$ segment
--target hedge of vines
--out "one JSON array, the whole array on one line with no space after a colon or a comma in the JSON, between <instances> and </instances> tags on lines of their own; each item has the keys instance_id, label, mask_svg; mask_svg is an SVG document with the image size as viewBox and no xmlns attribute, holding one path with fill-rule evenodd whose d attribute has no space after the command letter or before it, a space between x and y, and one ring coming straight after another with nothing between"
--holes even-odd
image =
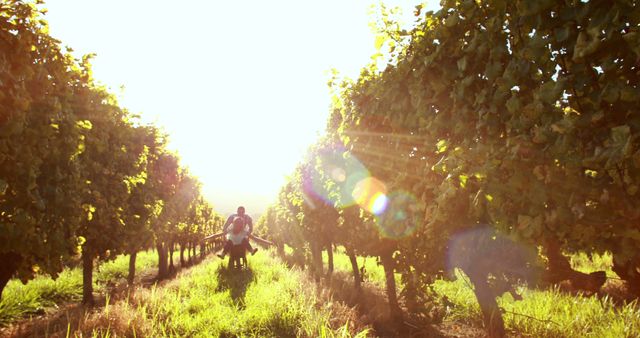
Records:
<instances>
[{"instance_id":1,"label":"hedge of vines","mask_svg":"<svg viewBox=\"0 0 640 338\"><path fill-rule=\"evenodd\" d=\"M546 285L568 279L578 288L595 292L605 281L604 271L586 275L572 270L563 252L613 253L614 270L636 294L640 294L640 112L640 10L636 1L551 1L456 1L444 0L440 11L423 13L416 7L417 25L411 32L399 29L386 18L377 40L392 56L383 71L372 65L363 69L357 81L336 81L334 103L325 138L310 150L262 221L273 237L311 256L332 243L344 246L347 252L378 256L388 272L402 273L403 294L409 315L419 313L427 285L453 267L462 268L473 283L490 335L504 336L504 326L495 297L520 279L534 285ZM388 285L390 305L395 316L401 316L393 285Z\"/></svg>"},{"instance_id":2,"label":"hedge of vines","mask_svg":"<svg viewBox=\"0 0 640 338\"><path fill-rule=\"evenodd\" d=\"M119 253L131 254L129 281L134 282L136 252L156 245L160 256L160 278L168 273L168 250L178 243L192 253L202 237L220 227L222 220L200 193L200 183L179 164L179 157L166 149L166 136L153 125L142 125L127 111L119 106L113 95L93 80L89 55L78 61L60 47L60 42L50 36L40 8L41 2L33 3L16 0L0 1L0 262L0 294L10 278L18 277L25 283L36 275L44 273L55 277L65 265L81 255L83 263L84 285L83 302L92 303L92 275L95 258L107 259Z\"/></svg>"}]
</instances>

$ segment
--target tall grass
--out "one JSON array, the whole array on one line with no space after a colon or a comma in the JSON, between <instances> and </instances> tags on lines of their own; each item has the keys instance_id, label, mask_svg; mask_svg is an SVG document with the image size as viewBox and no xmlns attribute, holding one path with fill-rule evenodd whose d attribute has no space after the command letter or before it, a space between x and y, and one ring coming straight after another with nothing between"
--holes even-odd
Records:
<instances>
[{"instance_id":1,"label":"tall grass","mask_svg":"<svg viewBox=\"0 0 640 338\"><path fill-rule=\"evenodd\" d=\"M54 309L62 303L70 301L79 301L82 297L82 268L65 269L55 280L48 276L38 276L25 285L18 280L12 279L5 288L0 303L0 326L5 326L19 319L35 315L45 314L50 309ZM123 282L128 273L129 255L122 255L111 261L106 262L98 266L94 275L94 291L103 293L107 284ZM157 255L152 251L138 253L135 270L139 273L157 266Z\"/></svg>"},{"instance_id":2,"label":"tall grass","mask_svg":"<svg viewBox=\"0 0 640 338\"><path fill-rule=\"evenodd\" d=\"M597 271L605 271L608 278L617 278L618 276L611 270L613 265L613 257L611 253L607 252L603 254L598 254L588 255L584 252L580 252L570 256L570 263L573 269L586 273L589 273Z\"/></svg>"},{"instance_id":3,"label":"tall grass","mask_svg":"<svg viewBox=\"0 0 640 338\"><path fill-rule=\"evenodd\" d=\"M132 298L115 303L77 326L77 331L96 336L156 336L223 337L335 337L367 336L367 328L354 327L354 323L336 317L336 313L345 310L330 299L322 298L315 283L311 282L303 271L288 268L268 251L262 251L257 255L249 258L249 268L244 270L227 269L226 262L222 263L217 258L211 258L181 274L175 279L161 286L138 290Z\"/></svg>"},{"instance_id":4,"label":"tall grass","mask_svg":"<svg viewBox=\"0 0 640 338\"><path fill-rule=\"evenodd\" d=\"M505 311L503 316L506 328L513 333L534 337L640 337L640 308L637 301L622 305L616 305L608 298L575 296L562 292L557 289L543 290L532 290L522 286L517 291L523 296L523 301L516 301L508 293L498 299L499 306ZM446 320L469 323L478 326L482 326L482 316L471 287L463 273L456 271L457 281L447 281L439 280L433 285L439 297L446 297L448 301Z\"/></svg>"},{"instance_id":5,"label":"tall grass","mask_svg":"<svg viewBox=\"0 0 640 338\"><path fill-rule=\"evenodd\" d=\"M50 332L62 336L66 334L103 337L126 336L152 336L233 337L237 336L318 337L335 337L366 336L371 332L356 320L359 315L324 292L301 271L288 268L269 251L261 251L255 256L249 257L249 270L230 270L215 257L179 274L178 278L150 288L141 288L128 298L109 304L97 312L69 317L63 326L68 332ZM533 290L522 286L517 289L523 297L523 301L515 301L508 293L498 299L508 331L517 336L539 337L640 337L640 307L637 301L617 305L608 298L574 296L555 289L545 290ZM9 321L26 314L41 313L43 308L65 300L78 301L81 294L81 272L77 269L65 271L55 282L48 278L39 278L24 286L13 280L6 290L0 308L0 320ZM470 284L464 274L457 270L455 281L438 280L433 284L434 296L444 308L446 322L462 323L476 327L482 327L482 316ZM102 265L96 275L97 287L104 287L104 281L125 277L129 257L120 257L114 261ZM573 255L572 262L573 267L585 272L604 270L610 275L610 255L592 257ZM384 288L384 271L374 258L359 258L358 263L365 266L367 281L374 287ZM334 254L335 270L350 273L351 265L347 256L339 251ZM139 271L156 264L155 254L145 253L138 256Z\"/></svg>"},{"instance_id":6,"label":"tall grass","mask_svg":"<svg viewBox=\"0 0 640 338\"><path fill-rule=\"evenodd\" d=\"M102 263L97 267L95 275L95 281L100 285L104 285L108 283L121 282L127 278L129 265L129 255L119 255L116 259ZM138 278L147 271L158 266L158 258L157 253L153 250L148 250L150 251L139 252L136 257L136 275Z\"/></svg>"},{"instance_id":7,"label":"tall grass","mask_svg":"<svg viewBox=\"0 0 640 338\"><path fill-rule=\"evenodd\" d=\"M360 268L364 267L364 271L363 280L371 283L382 288L385 288L385 277L384 268L379 263L376 257L364 257L358 256L357 259L358 267ZM335 270L340 271L351 272L352 268L350 260L342 248L338 248L334 253L334 266ZM326 267L328 261L328 257L326 251L323 251L323 261ZM400 283L400 274L395 274L396 283Z\"/></svg>"},{"instance_id":8,"label":"tall grass","mask_svg":"<svg viewBox=\"0 0 640 338\"><path fill-rule=\"evenodd\" d=\"M570 295L557 289L534 290L521 286L517 290L523 296L523 301L515 301L511 295L506 294L498 298L499 305L505 311L503 316L507 330L519 336L542 337L640 337L640 306L637 301L617 305L607 297L601 298ZM477 327L483 327L482 315L470 282L462 272L456 271L457 279L453 281L437 280L433 285L436 296L445 309L446 315L444 320L450 322L461 322ZM607 276L616 278L610 268L612 263L610 254L596 255L589 257L583 253L570 256L573 268L586 272L602 270L607 271ZM384 286L384 272L382 266L378 266L373 258L368 258L366 267L369 281L382 287ZM337 270L351 271L351 266L348 258L343 252L339 251L334 254L334 265ZM358 262L362 263L363 259L359 257ZM400 282L397 287L402 287Z\"/></svg>"}]
</instances>

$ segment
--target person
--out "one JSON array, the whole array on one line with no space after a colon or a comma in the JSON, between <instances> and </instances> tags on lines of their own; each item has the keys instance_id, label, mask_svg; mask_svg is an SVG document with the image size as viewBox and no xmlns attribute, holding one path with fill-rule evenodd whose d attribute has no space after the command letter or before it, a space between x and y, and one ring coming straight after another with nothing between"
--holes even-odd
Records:
<instances>
[{"instance_id":1,"label":"person","mask_svg":"<svg viewBox=\"0 0 640 338\"><path fill-rule=\"evenodd\" d=\"M241 245L253 255L257 252L258 248L253 248L250 244L248 239L253 227L246 223L247 218L251 221L251 217L244 217L237 215L223 227L227 237L227 242L226 242L222 252L216 255L223 259L227 253L231 250L232 246L237 245ZM239 207L237 211L241 211ZM242 211L244 212L244 207Z\"/></svg>"},{"instance_id":2,"label":"person","mask_svg":"<svg viewBox=\"0 0 640 338\"><path fill-rule=\"evenodd\" d=\"M247 213L246 215L245 209L242 205L237 208L237 213L230 215L227 219L225 223L222 228L225 233L228 233L228 228L232 223L236 217L238 217L242 218L244 222L248 229L248 235L252 234L253 228L252 219Z\"/></svg>"}]
</instances>

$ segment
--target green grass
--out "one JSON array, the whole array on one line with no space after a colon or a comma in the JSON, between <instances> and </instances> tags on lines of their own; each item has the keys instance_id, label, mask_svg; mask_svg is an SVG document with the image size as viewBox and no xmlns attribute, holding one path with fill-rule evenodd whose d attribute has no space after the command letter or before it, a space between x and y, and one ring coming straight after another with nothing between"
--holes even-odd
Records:
<instances>
[{"instance_id":1,"label":"green grass","mask_svg":"<svg viewBox=\"0 0 640 338\"><path fill-rule=\"evenodd\" d=\"M319 299L315 283L311 282L304 272L296 269L290 269L267 250L249 258L249 270L227 270L226 264L215 258L210 258L162 286L138 291L133 299L117 303L98 316L107 319L98 327L92 327L90 333L95 336L132 335L134 329L141 336L236 337L343 337L357 334L349 328L350 322L335 323L335 304L329 299ZM109 311L116 312L129 319L125 324L111 318ZM358 334L364 337L368 331L362 330Z\"/></svg>"},{"instance_id":2,"label":"green grass","mask_svg":"<svg viewBox=\"0 0 640 338\"><path fill-rule=\"evenodd\" d=\"M105 284L110 281L117 282L125 280L128 274L129 260L129 255L120 255L114 260L105 262L97 267L94 277L95 281L99 284ZM158 258L157 253L153 250L143 252L139 252L136 257L136 277L140 276L140 273L151 268L157 267L158 263Z\"/></svg>"},{"instance_id":3,"label":"green grass","mask_svg":"<svg viewBox=\"0 0 640 338\"><path fill-rule=\"evenodd\" d=\"M67 301L79 301L82 297L82 268L64 269L55 281L49 276L38 276L25 285L18 280L10 280L3 292L0 304L0 326L5 326L19 319L33 315L44 314L47 310ZM103 263L94 272L94 290L102 293L107 282L121 282L128 274L129 255L122 255L111 261ZM138 275L143 271L157 266L157 255L152 251L138 253L136 264L136 270Z\"/></svg>"},{"instance_id":4,"label":"green grass","mask_svg":"<svg viewBox=\"0 0 640 338\"><path fill-rule=\"evenodd\" d=\"M580 272L589 273L597 271L605 271L608 278L618 278L618 276L611 270L613 265L613 257L611 253L607 252L601 255L599 254L593 254L590 258L586 253L580 252L581 253L574 254L570 256L570 261L572 268Z\"/></svg>"},{"instance_id":5,"label":"green grass","mask_svg":"<svg viewBox=\"0 0 640 338\"><path fill-rule=\"evenodd\" d=\"M635 337L640 336L640 309L636 301L625 305L615 306L609 298L573 296L555 289L547 290L532 290L519 286L518 291L523 296L523 301L515 301L508 293L498 299L498 304L506 311L503 316L507 330L524 336L537 337ZM458 279L454 281L447 281L439 280L434 285L437 294L441 297L445 296L454 305L447 307L446 320L464 322L478 326L482 326L482 317L473 292L462 273L456 272Z\"/></svg>"},{"instance_id":6,"label":"green grass","mask_svg":"<svg viewBox=\"0 0 640 338\"><path fill-rule=\"evenodd\" d=\"M357 256L357 262L359 268L365 267L363 280L384 288L385 286L385 275L383 265L379 265L376 257L367 257ZM352 270L351 263L343 248L339 247L334 253L334 269L337 271L344 271L351 272ZM324 268L327 269L328 256L326 251L322 251ZM293 256L293 249L290 247L285 245L285 255L289 256ZM396 283L400 282L400 275L396 273Z\"/></svg>"},{"instance_id":7,"label":"green grass","mask_svg":"<svg viewBox=\"0 0 640 338\"><path fill-rule=\"evenodd\" d=\"M385 275L383 266L378 264L376 257L362 257L358 256L357 259L358 267L360 268L365 267L365 273L362 279L382 288L385 288L386 283L385 280ZM334 269L338 271L344 271L351 272L352 270L351 263L348 257L342 248L338 248L334 253ZM325 269L328 261L328 257L326 251L323 251L323 261L325 265ZM396 284L400 283L400 275L395 273Z\"/></svg>"},{"instance_id":8,"label":"green grass","mask_svg":"<svg viewBox=\"0 0 640 338\"><path fill-rule=\"evenodd\" d=\"M609 298L574 296L555 289L547 290L531 290L525 287L519 287L518 291L523 297L523 301L515 301L509 293L499 297L498 303L506 311L503 316L507 330L520 336L533 337L640 337L640 306L637 301L622 305L614 305ZM457 270L456 274L458 278L454 281L438 280L433 285L436 295L442 301L446 296L447 302L445 321L461 322L478 327L483 325L482 316L470 283L464 275ZM608 277L616 277L611 268L611 254L595 255L591 258L584 254L578 254L571 257L572 266L579 271L588 272L606 270ZM384 287L384 269L377 265L374 258L367 258L368 280L377 286ZM351 266L348 257L339 251L334 254L334 263L336 270L351 271ZM363 263L363 258L358 258L359 265ZM401 288L401 283L396 284Z\"/></svg>"},{"instance_id":9,"label":"green grass","mask_svg":"<svg viewBox=\"0 0 640 338\"><path fill-rule=\"evenodd\" d=\"M55 281L49 277L39 276L24 286L19 280L10 280L3 293L0 303L0 326L5 326L18 319L31 315L44 314L46 308L52 307L65 301L76 301L81 299L82 291L82 277L81 270L77 269L63 271Z\"/></svg>"},{"instance_id":10,"label":"green grass","mask_svg":"<svg viewBox=\"0 0 640 338\"><path fill-rule=\"evenodd\" d=\"M296 269L289 269L269 251L261 251L250 259L250 270L229 272L216 258L211 258L179 275L177 279L149 289L139 289L134 296L107 306L97 313L88 314L71 325L71 333L107 337L126 335L133 336L257 337L262 336L292 337L299 336L342 337L356 335L367 336L367 329L354 326L341 312L347 311L336 302L321 295L305 273ZM640 337L640 307L637 301L628 304L616 305L608 298L574 296L557 290L533 290L519 286L518 290L524 299L516 302L508 293L498 299L499 304L505 311L503 318L508 331L518 336L532 337ZM65 301L79 301L81 294L81 270L66 270L56 281L41 276L26 285L11 280L0 304L0 322L8 322L30 314L42 313L43 309ZM445 320L482 327L482 317L470 284L460 272L456 281L437 280L433 286L436 296L445 308ZM129 257L123 256L101 266L96 275L97 289L104 288L105 281L126 277ZM590 257L578 254L571 257L572 267L585 272L604 270L612 277L610 254ZM375 287L384 288L384 271L374 258L359 258L358 263L366 268L366 280ZM350 272L351 266L347 256L341 250L334 255L335 270ZM155 265L157 257L153 252L138 254L138 270Z\"/></svg>"}]
</instances>

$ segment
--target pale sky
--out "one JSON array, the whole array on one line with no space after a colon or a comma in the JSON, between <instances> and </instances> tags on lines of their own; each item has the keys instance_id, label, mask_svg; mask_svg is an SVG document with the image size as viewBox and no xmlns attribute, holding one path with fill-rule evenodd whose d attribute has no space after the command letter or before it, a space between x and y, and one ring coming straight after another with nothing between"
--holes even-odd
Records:
<instances>
[{"instance_id":1,"label":"pale sky","mask_svg":"<svg viewBox=\"0 0 640 338\"><path fill-rule=\"evenodd\" d=\"M243 204L249 214L259 214L276 199L278 191L305 151L324 129L329 110L328 70L335 68L343 75L354 78L375 52L374 36L369 27L371 0L276 1L48 0L45 5L51 34L73 49L78 57L87 53L97 53L93 61L95 78L117 93L122 106L165 129L170 134L171 148L179 152L183 163L203 184L203 192L218 211L226 214ZM422 1L396 0L384 3L402 7L410 22L414 6ZM437 0L429 4L435 7Z\"/></svg>"}]
</instances>

